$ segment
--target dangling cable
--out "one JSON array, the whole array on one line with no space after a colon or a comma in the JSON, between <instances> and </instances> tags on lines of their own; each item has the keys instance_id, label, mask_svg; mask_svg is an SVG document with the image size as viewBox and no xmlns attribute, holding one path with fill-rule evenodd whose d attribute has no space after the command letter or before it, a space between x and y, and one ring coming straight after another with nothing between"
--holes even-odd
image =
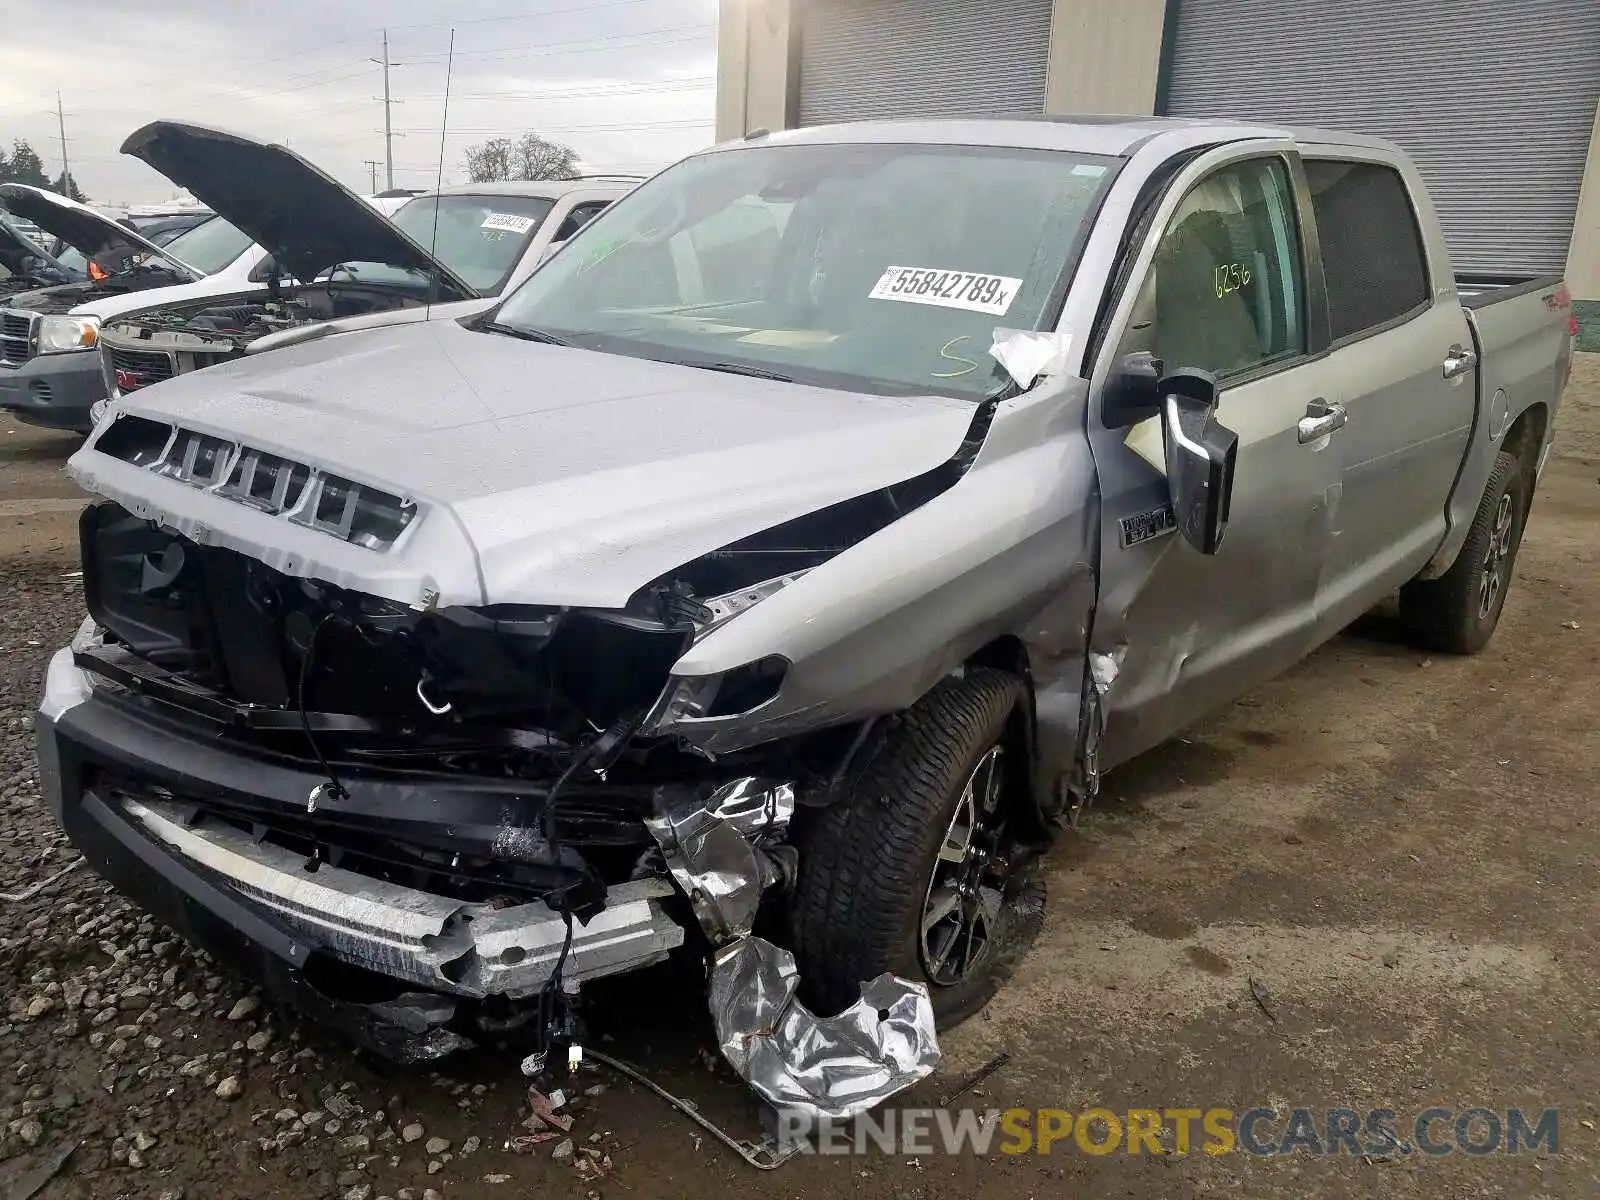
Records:
<instances>
[{"instance_id":1,"label":"dangling cable","mask_svg":"<svg viewBox=\"0 0 1600 1200\"><path fill-rule=\"evenodd\" d=\"M314 735L309 718L307 703L307 684L312 668L318 638L324 628L337 617L335 613L328 613L315 627L310 636L301 662L297 692L297 703L301 726L309 746L328 782L313 790L308 801L308 812L314 811L317 795L325 786L327 797L337 801L347 799L349 794L342 784L330 761L325 756Z\"/></svg>"}]
</instances>

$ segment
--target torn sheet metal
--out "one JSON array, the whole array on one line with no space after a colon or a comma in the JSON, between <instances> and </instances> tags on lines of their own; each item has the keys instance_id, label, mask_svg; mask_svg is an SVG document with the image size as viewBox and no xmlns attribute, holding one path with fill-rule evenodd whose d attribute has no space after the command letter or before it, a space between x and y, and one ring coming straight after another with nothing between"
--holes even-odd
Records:
<instances>
[{"instance_id":1,"label":"torn sheet metal","mask_svg":"<svg viewBox=\"0 0 1600 1200\"><path fill-rule=\"evenodd\" d=\"M1059 375L1065 371L1073 340L1069 333L1050 331L1030 331L998 327L994 330L990 354L1008 373L1019 386L1025 389L1031 387L1036 380L1047 375Z\"/></svg>"},{"instance_id":2,"label":"torn sheet metal","mask_svg":"<svg viewBox=\"0 0 1600 1200\"><path fill-rule=\"evenodd\" d=\"M645 821L661 849L671 876L692 903L698 922L714 945L719 945L748 934L753 927L763 891L778 879L777 867L740 830L742 825L756 826L742 817L731 819L712 813L702 802L690 800L669 802L663 811ZM723 803L737 815L750 796L724 797L720 790L710 803ZM772 813L775 824L779 801L775 796L758 800L761 813ZM786 802L788 814L793 815L792 787Z\"/></svg>"},{"instance_id":3,"label":"torn sheet metal","mask_svg":"<svg viewBox=\"0 0 1600 1200\"><path fill-rule=\"evenodd\" d=\"M759 937L746 937L720 950L713 965L709 993L710 1009L722 1054L755 1092L781 1112L802 1115L814 1120L844 1121L863 1113L931 1074L941 1061L928 989L886 973L864 984L861 999L835 1017L818 1018L796 999L799 980L793 954Z\"/></svg>"},{"instance_id":4,"label":"torn sheet metal","mask_svg":"<svg viewBox=\"0 0 1600 1200\"><path fill-rule=\"evenodd\" d=\"M780 836L786 829L794 813L796 795L793 783L746 777L727 783L711 795L706 806L710 813L726 821L746 837L757 838Z\"/></svg>"}]
</instances>

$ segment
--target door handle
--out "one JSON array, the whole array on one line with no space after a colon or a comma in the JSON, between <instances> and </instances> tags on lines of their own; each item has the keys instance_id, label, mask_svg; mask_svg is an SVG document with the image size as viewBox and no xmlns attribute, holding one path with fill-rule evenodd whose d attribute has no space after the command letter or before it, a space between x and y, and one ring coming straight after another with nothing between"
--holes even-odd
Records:
<instances>
[{"instance_id":1,"label":"door handle","mask_svg":"<svg viewBox=\"0 0 1600 1200\"><path fill-rule=\"evenodd\" d=\"M1348 412L1342 404L1332 404L1320 399L1308 403L1306 414L1298 423L1298 439L1301 444L1314 442L1348 424Z\"/></svg>"},{"instance_id":2,"label":"door handle","mask_svg":"<svg viewBox=\"0 0 1600 1200\"><path fill-rule=\"evenodd\" d=\"M1474 350L1464 348L1457 343L1450 348L1443 362L1443 376L1448 379L1464 375L1477 367L1478 357Z\"/></svg>"}]
</instances>

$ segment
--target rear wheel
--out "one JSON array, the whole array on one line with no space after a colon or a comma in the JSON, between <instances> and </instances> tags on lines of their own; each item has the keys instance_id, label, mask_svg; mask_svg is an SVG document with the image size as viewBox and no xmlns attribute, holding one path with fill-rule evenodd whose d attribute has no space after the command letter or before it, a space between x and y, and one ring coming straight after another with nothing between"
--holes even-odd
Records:
<instances>
[{"instance_id":1,"label":"rear wheel","mask_svg":"<svg viewBox=\"0 0 1600 1200\"><path fill-rule=\"evenodd\" d=\"M1400 590L1401 618L1412 641L1425 648L1455 654L1475 654L1488 643L1503 610L1527 511L1527 481L1519 460L1504 451L1498 453L1491 476L1464 545L1451 569L1437 580L1412 582Z\"/></svg>"},{"instance_id":2,"label":"rear wheel","mask_svg":"<svg viewBox=\"0 0 1600 1200\"><path fill-rule=\"evenodd\" d=\"M1021 680L1000 671L981 669L942 683L908 711L851 797L814 816L797 833L801 863L792 913L795 950L807 998L821 1011L836 1012L857 1000L862 983L886 971L927 985L940 1026L953 1025L983 1006L1010 974L1042 918L1043 884L1026 866L1030 855L1017 835L1018 785L1027 772L1006 737L1008 721L1023 695Z\"/></svg>"}]
</instances>

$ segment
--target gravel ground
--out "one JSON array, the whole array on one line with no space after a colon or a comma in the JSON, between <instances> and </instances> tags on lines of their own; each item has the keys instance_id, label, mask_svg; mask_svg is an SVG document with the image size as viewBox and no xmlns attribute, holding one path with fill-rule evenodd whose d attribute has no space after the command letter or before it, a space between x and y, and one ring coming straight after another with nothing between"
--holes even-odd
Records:
<instances>
[{"instance_id":1,"label":"gravel ground","mask_svg":"<svg viewBox=\"0 0 1600 1200\"><path fill-rule=\"evenodd\" d=\"M0 903L0 1195L53 1153L77 1147L41 1197L226 1197L701 1196L720 1186L758 1195L1030 1196L1079 1189L1143 1197L1224 1192L1253 1195L1581 1196L1600 1191L1592 1157L1600 1065L1592 1051L1600 902L1591 804L1600 793L1600 547L1600 358L1586 358L1565 404L1561 448L1543 484L1500 635L1478 659L1432 661L1395 643L1381 616L1365 621L1288 677L1110 777L1105 802L1050 858L1051 911L1039 943L991 1009L945 1038L946 1069L912 1097L923 1103L1002 1048L1012 1056L979 1103L1111 1107L1271 1103L1562 1105L1563 1155L1545 1163L1463 1160L1385 1165L1166 1156L801 1160L763 1176L706 1142L654 1098L605 1075L581 1075L569 1089L572 1135L526 1145L528 1100L514 1063L475 1055L433 1071L390 1067L261 1004L247 983L224 974L85 870L75 870L26 901ZM0 425L0 864L0 889L23 889L76 859L37 802L30 720L45 659L80 621L71 488L58 469L74 440ZM589 1019L604 1049L638 1064L744 1134L755 1130L745 1091L715 1059L693 968L676 967L599 992ZM1275 1012L1268 1023L1246 982L1259 980Z\"/></svg>"}]
</instances>

